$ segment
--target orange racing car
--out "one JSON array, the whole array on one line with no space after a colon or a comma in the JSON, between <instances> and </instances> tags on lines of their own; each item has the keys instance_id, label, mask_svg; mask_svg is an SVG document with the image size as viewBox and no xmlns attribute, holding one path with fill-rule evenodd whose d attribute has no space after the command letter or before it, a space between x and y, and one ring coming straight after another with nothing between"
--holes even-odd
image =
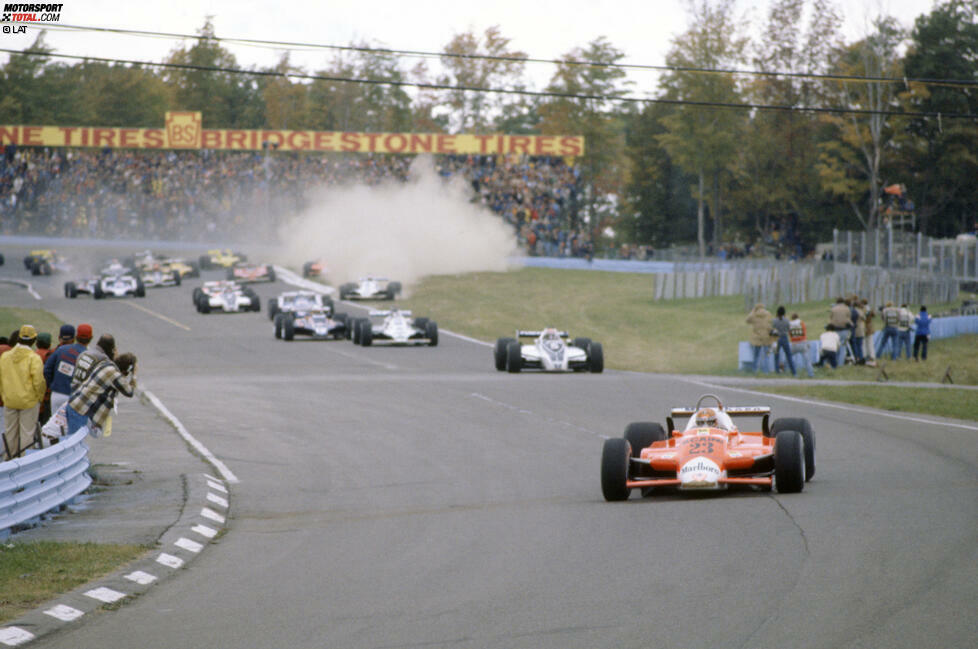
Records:
<instances>
[{"instance_id":1,"label":"orange racing car","mask_svg":"<svg viewBox=\"0 0 978 649\"><path fill-rule=\"evenodd\" d=\"M603 495L608 502L626 500L633 489L641 489L643 493L662 488L684 491L719 491L734 485L752 486L766 490L776 488L779 493L799 493L815 473L815 437L810 423L804 418L780 418L768 426L771 408L762 406L724 407L717 395L708 394L701 397L694 408L673 408L666 422L671 435L657 422L635 422L627 425L623 437L606 439L601 460L601 482ZM733 422L733 418L761 417L761 431L741 431ZM682 429L675 428L673 417L689 417Z\"/></svg>"}]
</instances>

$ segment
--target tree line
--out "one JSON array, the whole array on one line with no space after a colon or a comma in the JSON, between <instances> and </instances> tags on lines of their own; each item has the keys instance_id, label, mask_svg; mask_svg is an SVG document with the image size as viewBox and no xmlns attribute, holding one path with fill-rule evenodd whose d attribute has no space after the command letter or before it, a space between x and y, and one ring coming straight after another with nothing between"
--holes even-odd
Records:
<instances>
[{"instance_id":1,"label":"tree line","mask_svg":"<svg viewBox=\"0 0 978 649\"><path fill-rule=\"evenodd\" d=\"M575 226L614 234L616 241L660 247L695 242L702 251L737 242L756 242L791 233L804 249L830 237L832 229L874 229L887 223L887 186L906 186L901 212L913 211L917 230L939 238L975 230L978 219L978 120L960 115L978 115L978 0L943 0L905 31L893 17L879 16L863 38L849 43L840 34L841 19L832 0L772 0L760 27L739 19L737 0L686 0L689 25L673 42L655 88L636 88L622 64L625 53L603 36L561 55L543 92L529 92L528 59L497 27L457 34L440 51L440 68L432 70L427 60L360 43L336 51L319 70L307 74L284 55L270 68L242 68L217 36L209 18L191 44L176 47L159 66L92 60L71 61L25 53L12 54L0 70L0 124L153 126L167 110L202 110L205 128L288 129L383 132L445 132L585 135L588 153L577 162L585 182ZM53 53L42 33L28 51Z\"/></svg>"}]
</instances>

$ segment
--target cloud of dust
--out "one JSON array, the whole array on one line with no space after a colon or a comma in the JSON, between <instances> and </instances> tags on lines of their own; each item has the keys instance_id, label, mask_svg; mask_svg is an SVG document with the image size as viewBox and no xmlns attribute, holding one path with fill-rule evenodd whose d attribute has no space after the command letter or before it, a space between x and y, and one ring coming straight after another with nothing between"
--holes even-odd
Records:
<instances>
[{"instance_id":1,"label":"cloud of dust","mask_svg":"<svg viewBox=\"0 0 978 649\"><path fill-rule=\"evenodd\" d=\"M368 275L378 276L401 282L406 289L424 276L481 271L502 271L507 269L507 258L517 253L514 229L489 209L469 201L470 191L460 175L447 182L438 176L431 157L417 157L412 164L407 183L396 181L374 186L359 185L322 187L309 192L311 207L288 220L289 225L280 232L284 262L299 268L307 261L322 260L327 264L329 284L337 285Z\"/></svg>"}]
</instances>

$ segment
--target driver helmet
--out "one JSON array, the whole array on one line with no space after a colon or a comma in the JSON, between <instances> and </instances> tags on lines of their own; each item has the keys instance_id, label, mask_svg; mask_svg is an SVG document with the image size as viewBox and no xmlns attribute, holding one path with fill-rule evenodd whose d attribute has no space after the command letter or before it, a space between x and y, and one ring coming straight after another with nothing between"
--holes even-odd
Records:
<instances>
[{"instance_id":1,"label":"driver helmet","mask_svg":"<svg viewBox=\"0 0 978 649\"><path fill-rule=\"evenodd\" d=\"M557 349L561 346L562 342L559 335L553 330L549 330L545 332L543 338L545 344L552 349Z\"/></svg>"},{"instance_id":2,"label":"driver helmet","mask_svg":"<svg viewBox=\"0 0 978 649\"><path fill-rule=\"evenodd\" d=\"M701 428L709 427L710 428L716 428L718 424L717 412L712 408L701 408L695 415L695 423L696 427Z\"/></svg>"}]
</instances>

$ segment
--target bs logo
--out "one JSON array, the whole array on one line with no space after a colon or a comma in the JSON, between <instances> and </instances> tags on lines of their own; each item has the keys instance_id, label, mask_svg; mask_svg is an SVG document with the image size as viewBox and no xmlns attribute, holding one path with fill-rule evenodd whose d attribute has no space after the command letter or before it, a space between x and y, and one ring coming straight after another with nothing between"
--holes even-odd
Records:
<instances>
[{"instance_id":1,"label":"bs logo","mask_svg":"<svg viewBox=\"0 0 978 649\"><path fill-rule=\"evenodd\" d=\"M202 136L202 112L172 112L168 111L165 118L167 139L169 148L200 148Z\"/></svg>"}]
</instances>

